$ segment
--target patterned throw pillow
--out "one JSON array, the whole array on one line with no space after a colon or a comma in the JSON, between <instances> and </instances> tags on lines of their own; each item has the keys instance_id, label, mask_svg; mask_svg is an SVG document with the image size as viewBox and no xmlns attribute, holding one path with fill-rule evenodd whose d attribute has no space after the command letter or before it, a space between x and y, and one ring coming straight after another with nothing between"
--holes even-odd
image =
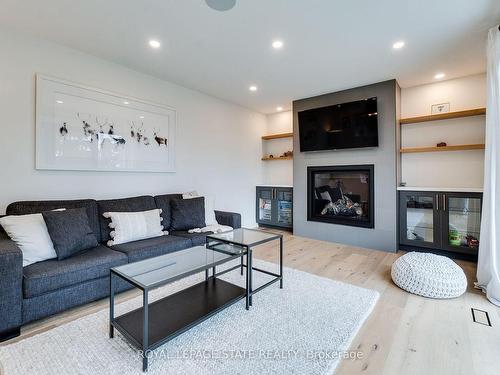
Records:
<instances>
[{"instance_id":1,"label":"patterned throw pillow","mask_svg":"<svg viewBox=\"0 0 500 375\"><path fill-rule=\"evenodd\" d=\"M113 229L110 234L112 240L107 242L108 246L120 244L148 238L156 237L169 234L167 231L163 231L163 227L161 224L162 219L160 215L162 211L161 209L154 209L152 210L137 212L107 212L102 215L106 218L110 218L111 220L109 227Z\"/></svg>"}]
</instances>

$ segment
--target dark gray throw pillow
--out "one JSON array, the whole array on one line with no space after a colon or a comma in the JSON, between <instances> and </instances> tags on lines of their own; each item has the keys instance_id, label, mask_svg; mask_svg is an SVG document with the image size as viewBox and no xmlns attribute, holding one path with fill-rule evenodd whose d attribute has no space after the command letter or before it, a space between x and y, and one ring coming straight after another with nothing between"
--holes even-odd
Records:
<instances>
[{"instance_id":1,"label":"dark gray throw pillow","mask_svg":"<svg viewBox=\"0 0 500 375\"><path fill-rule=\"evenodd\" d=\"M78 208L74 209L67 209L63 211L52 211L42 212L42 214L59 260L65 259L84 250L98 246L98 241L89 223L89 219L85 208Z\"/></svg>"},{"instance_id":2,"label":"dark gray throw pillow","mask_svg":"<svg viewBox=\"0 0 500 375\"><path fill-rule=\"evenodd\" d=\"M200 198L184 199L173 199L170 201L171 207L171 221L170 230L177 231L183 231L196 228L202 228L206 226L205 222L205 218L204 197L198 197Z\"/></svg>"}]
</instances>

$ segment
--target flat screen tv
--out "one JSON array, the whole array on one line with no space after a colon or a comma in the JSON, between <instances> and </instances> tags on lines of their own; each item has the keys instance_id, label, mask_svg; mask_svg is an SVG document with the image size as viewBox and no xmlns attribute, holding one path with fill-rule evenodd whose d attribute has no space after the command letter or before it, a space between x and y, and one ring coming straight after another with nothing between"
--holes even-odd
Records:
<instances>
[{"instance_id":1,"label":"flat screen tv","mask_svg":"<svg viewBox=\"0 0 500 375\"><path fill-rule=\"evenodd\" d=\"M367 99L308 110L298 112L298 117L300 148L300 152L310 151L331 150L357 148L372 147L378 147L378 128L377 97L372 97Z\"/></svg>"}]
</instances>

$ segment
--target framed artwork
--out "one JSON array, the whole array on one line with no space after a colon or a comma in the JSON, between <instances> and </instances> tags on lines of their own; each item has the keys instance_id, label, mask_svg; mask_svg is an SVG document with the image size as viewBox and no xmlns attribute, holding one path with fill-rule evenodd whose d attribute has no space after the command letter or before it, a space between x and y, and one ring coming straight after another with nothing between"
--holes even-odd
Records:
<instances>
[{"instance_id":1,"label":"framed artwork","mask_svg":"<svg viewBox=\"0 0 500 375\"><path fill-rule=\"evenodd\" d=\"M431 106L431 114L435 114L446 113L450 112L450 103L442 103L438 104L435 104Z\"/></svg>"},{"instance_id":2,"label":"framed artwork","mask_svg":"<svg viewBox=\"0 0 500 375\"><path fill-rule=\"evenodd\" d=\"M65 170L160 172L175 172L176 111L168 107L77 84L59 79L37 74L36 81L36 169Z\"/></svg>"}]
</instances>

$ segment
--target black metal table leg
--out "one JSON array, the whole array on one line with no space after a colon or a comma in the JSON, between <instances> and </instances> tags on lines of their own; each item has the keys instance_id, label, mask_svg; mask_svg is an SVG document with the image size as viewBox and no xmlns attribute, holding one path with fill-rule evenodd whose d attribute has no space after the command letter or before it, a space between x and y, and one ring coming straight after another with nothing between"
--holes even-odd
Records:
<instances>
[{"instance_id":1,"label":"black metal table leg","mask_svg":"<svg viewBox=\"0 0 500 375\"><path fill-rule=\"evenodd\" d=\"M252 268L253 267L252 252L251 248L248 248L247 265L247 270L249 270L249 295L249 305L252 306L252 300L253 300L252 296L253 286L252 288L253 283Z\"/></svg>"},{"instance_id":2,"label":"black metal table leg","mask_svg":"<svg viewBox=\"0 0 500 375\"><path fill-rule=\"evenodd\" d=\"M243 271L244 267L243 256L241 256L241 274L243 277Z\"/></svg>"},{"instance_id":3,"label":"black metal table leg","mask_svg":"<svg viewBox=\"0 0 500 375\"><path fill-rule=\"evenodd\" d=\"M283 289L283 238L281 235L280 240L280 279L280 289Z\"/></svg>"},{"instance_id":4,"label":"black metal table leg","mask_svg":"<svg viewBox=\"0 0 500 375\"><path fill-rule=\"evenodd\" d=\"M143 292L143 319L144 317L143 326L143 371L147 371L148 367L148 340L149 326L148 317L149 313L148 298L148 291L146 288Z\"/></svg>"},{"instance_id":5,"label":"black metal table leg","mask_svg":"<svg viewBox=\"0 0 500 375\"><path fill-rule=\"evenodd\" d=\"M113 276L113 272L110 272L110 295L109 299L110 307L110 312L109 333L109 337L112 338L114 337L114 328L113 324L114 320L114 289Z\"/></svg>"},{"instance_id":6,"label":"black metal table leg","mask_svg":"<svg viewBox=\"0 0 500 375\"><path fill-rule=\"evenodd\" d=\"M246 310L249 310L250 302L250 276L249 257L247 252L247 258L246 277Z\"/></svg>"}]
</instances>

